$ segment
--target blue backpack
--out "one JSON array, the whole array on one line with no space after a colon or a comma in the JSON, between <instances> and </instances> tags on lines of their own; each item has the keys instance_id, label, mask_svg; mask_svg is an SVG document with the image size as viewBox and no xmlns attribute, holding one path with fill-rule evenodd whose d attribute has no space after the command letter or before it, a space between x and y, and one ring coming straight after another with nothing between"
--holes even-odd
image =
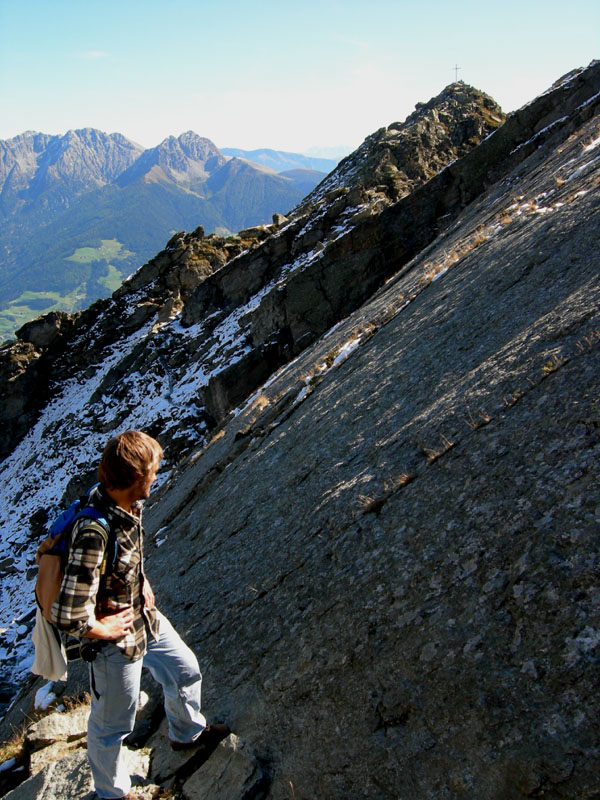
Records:
<instances>
[{"instance_id":1,"label":"blue backpack","mask_svg":"<svg viewBox=\"0 0 600 800\"><path fill-rule=\"evenodd\" d=\"M40 543L36 556L38 571L35 589L36 601L44 617L52 624L51 610L60 590L68 557L72 527L80 518L90 519L90 527L102 535L105 549L100 575L105 575L110 564L111 570L116 558L116 538L107 520L100 511L88 505L89 497L94 485L82 498L75 501L55 519L48 531L49 535Z\"/></svg>"}]
</instances>

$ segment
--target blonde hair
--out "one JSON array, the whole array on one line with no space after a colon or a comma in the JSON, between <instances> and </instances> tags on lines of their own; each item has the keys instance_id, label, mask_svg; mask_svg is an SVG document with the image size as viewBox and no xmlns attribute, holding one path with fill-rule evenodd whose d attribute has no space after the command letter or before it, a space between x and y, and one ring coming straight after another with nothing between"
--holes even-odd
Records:
<instances>
[{"instance_id":1,"label":"blonde hair","mask_svg":"<svg viewBox=\"0 0 600 800\"><path fill-rule=\"evenodd\" d=\"M147 476L162 458L163 450L160 444L150 436L140 431L129 430L110 439L104 449L98 469L98 476L101 483L106 487L112 489L126 489Z\"/></svg>"}]
</instances>

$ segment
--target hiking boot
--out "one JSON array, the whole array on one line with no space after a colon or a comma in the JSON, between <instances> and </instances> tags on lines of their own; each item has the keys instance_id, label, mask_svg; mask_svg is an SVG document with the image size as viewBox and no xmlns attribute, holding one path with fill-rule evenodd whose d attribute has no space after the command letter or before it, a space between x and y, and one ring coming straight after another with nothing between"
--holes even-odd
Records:
<instances>
[{"instance_id":1,"label":"hiking boot","mask_svg":"<svg viewBox=\"0 0 600 800\"><path fill-rule=\"evenodd\" d=\"M203 730L199 737L190 742L180 742L169 739L171 748L175 751L185 750L193 748L196 749L200 748L213 749L225 738L229 735L230 731L229 727L224 724L216 723L211 725L207 725Z\"/></svg>"}]
</instances>

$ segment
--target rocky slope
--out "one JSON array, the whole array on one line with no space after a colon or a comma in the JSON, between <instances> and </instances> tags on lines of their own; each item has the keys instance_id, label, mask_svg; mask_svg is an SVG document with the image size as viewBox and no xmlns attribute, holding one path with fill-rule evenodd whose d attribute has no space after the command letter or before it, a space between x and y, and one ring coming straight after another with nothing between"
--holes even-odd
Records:
<instances>
[{"instance_id":1,"label":"rocky slope","mask_svg":"<svg viewBox=\"0 0 600 800\"><path fill-rule=\"evenodd\" d=\"M113 296L75 318L40 320L22 332L20 343L2 351L4 368L14 370L2 414L7 421L21 394L32 405L28 433L12 418L14 440L2 464L3 605L15 618L4 633L4 664L22 675L29 619L21 597L31 579L32 541L51 508L80 489L109 431L139 425L162 438L169 456L157 495L147 512L148 568L160 601L201 657L208 714L225 718L247 745L262 776L259 797L591 797L600 790L597 777L598 513L598 358L600 341L598 243L600 64L575 72L515 114L495 133L402 198L360 186L329 189L271 227L242 232L240 241L181 234ZM44 402L32 403L28 380L45 392Z\"/></svg>"}]
</instances>

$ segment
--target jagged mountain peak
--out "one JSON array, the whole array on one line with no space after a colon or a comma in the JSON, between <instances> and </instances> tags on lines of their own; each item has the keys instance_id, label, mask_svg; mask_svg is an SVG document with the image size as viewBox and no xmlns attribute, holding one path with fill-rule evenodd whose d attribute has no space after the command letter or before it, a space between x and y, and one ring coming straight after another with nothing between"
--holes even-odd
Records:
<instances>
[{"instance_id":1,"label":"jagged mountain peak","mask_svg":"<svg viewBox=\"0 0 600 800\"><path fill-rule=\"evenodd\" d=\"M182 133L176 138L182 148L183 149L190 153L199 151L203 153L205 151L210 152L213 154L220 152L216 145L207 137L203 137L191 130Z\"/></svg>"},{"instance_id":2,"label":"jagged mountain peak","mask_svg":"<svg viewBox=\"0 0 600 800\"><path fill-rule=\"evenodd\" d=\"M209 139L201 136L190 130L177 136L171 135L167 137L154 148L150 149L160 152L171 152L180 151L191 157L201 160L220 153L219 148Z\"/></svg>"},{"instance_id":3,"label":"jagged mountain peak","mask_svg":"<svg viewBox=\"0 0 600 800\"><path fill-rule=\"evenodd\" d=\"M0 146L10 148L11 145L41 138L47 140L54 138L52 134L48 134L33 130L28 130L6 140L0 140Z\"/></svg>"},{"instance_id":4,"label":"jagged mountain peak","mask_svg":"<svg viewBox=\"0 0 600 800\"><path fill-rule=\"evenodd\" d=\"M63 134L51 137L52 149L55 154L64 153L70 150L78 150L84 154L87 149L100 152L115 149L125 149L140 154L145 148L119 133L107 133L98 129L87 127L79 129L70 129Z\"/></svg>"},{"instance_id":5,"label":"jagged mountain peak","mask_svg":"<svg viewBox=\"0 0 600 800\"><path fill-rule=\"evenodd\" d=\"M124 186L136 180L163 180L187 183L205 179L216 169L227 161L213 142L207 138L201 137L192 131L188 131L177 137L172 135L166 138L158 145L143 152L134 165L120 176L118 181L119 185Z\"/></svg>"}]
</instances>

